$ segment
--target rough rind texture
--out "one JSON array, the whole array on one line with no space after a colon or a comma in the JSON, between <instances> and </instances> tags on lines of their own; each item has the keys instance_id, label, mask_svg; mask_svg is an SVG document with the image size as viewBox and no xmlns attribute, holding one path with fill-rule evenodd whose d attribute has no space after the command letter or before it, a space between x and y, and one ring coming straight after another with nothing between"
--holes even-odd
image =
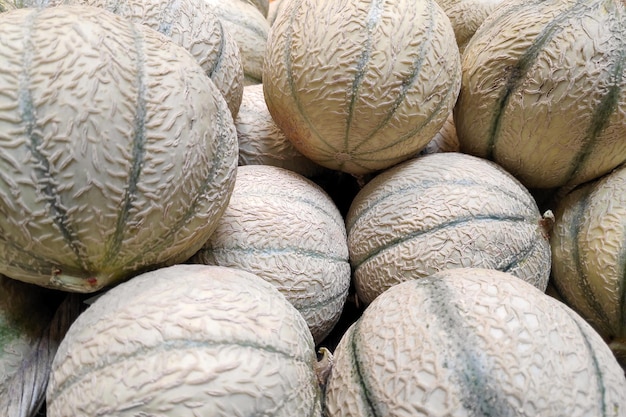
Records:
<instances>
[{"instance_id":1,"label":"rough rind texture","mask_svg":"<svg viewBox=\"0 0 626 417\"><path fill-rule=\"evenodd\" d=\"M84 6L61 6L42 9L22 9L0 14L3 41L0 47L0 58L4 70L0 75L0 272L19 280L65 290L90 292L126 279L144 268L181 262L195 253L210 235L232 192L237 161L237 141L234 123L224 99L189 52L156 31L99 8Z\"/></svg>"},{"instance_id":2,"label":"rough rind texture","mask_svg":"<svg viewBox=\"0 0 626 417\"><path fill-rule=\"evenodd\" d=\"M342 338L335 351L333 368L326 388L325 405L328 417L376 417L431 417L491 416L506 417L564 416L571 417L622 417L626 409L626 380L610 350L597 333L579 316L568 307L521 280L501 271L476 269L450 269L420 280L406 282L390 289L374 301Z\"/></svg>"},{"instance_id":3,"label":"rough rind texture","mask_svg":"<svg viewBox=\"0 0 626 417\"><path fill-rule=\"evenodd\" d=\"M318 186L297 173L274 166L251 165L238 167L236 182L229 204L216 229L207 242L190 261L195 262L240 268L256 274L277 287L304 317L317 344L324 339L338 322L349 290L351 274L344 221L331 198Z\"/></svg>"},{"instance_id":4,"label":"rough rind texture","mask_svg":"<svg viewBox=\"0 0 626 417\"><path fill-rule=\"evenodd\" d=\"M267 108L264 97L262 84L255 84L244 87L243 97L239 112L235 122L239 145L239 165L271 165L291 170L305 176L310 177L324 173L327 169L315 163L301 154L285 136L275 123Z\"/></svg>"},{"instance_id":5,"label":"rough rind texture","mask_svg":"<svg viewBox=\"0 0 626 417\"><path fill-rule=\"evenodd\" d=\"M263 63L268 35L270 28L269 22L260 10L254 5L243 1L225 0L204 0L221 20L224 26L235 39L239 47L244 73L244 85L258 84L262 82L263 72Z\"/></svg>"},{"instance_id":6,"label":"rough rind texture","mask_svg":"<svg viewBox=\"0 0 626 417\"><path fill-rule=\"evenodd\" d=\"M598 180L575 189L570 192L559 201L555 213L555 221L550 240L553 252L552 281L562 300L576 311L592 325L609 343L617 339L623 343L626 339L626 244L626 168L621 168ZM621 363L626 367L626 357L621 357Z\"/></svg>"},{"instance_id":7,"label":"rough rind texture","mask_svg":"<svg viewBox=\"0 0 626 417\"><path fill-rule=\"evenodd\" d=\"M209 417L262 415L268 417L321 416L320 393L314 370L316 358L312 337L302 317L273 286L253 274L235 269L202 265L175 265L138 276L112 289L94 302L73 324L62 343L54 360L47 395L48 417L85 416L146 416Z\"/></svg>"},{"instance_id":8,"label":"rough rind texture","mask_svg":"<svg viewBox=\"0 0 626 417\"><path fill-rule=\"evenodd\" d=\"M549 277L551 257L549 242L540 224L542 217L532 196L516 179L492 162L465 154L452 152L425 155L400 164L380 174L362 188L352 202L346 220L351 263L354 271L353 278L358 297L367 304L385 290L401 282L427 276L445 268L474 267L491 268L509 272L545 291Z\"/></svg>"},{"instance_id":9,"label":"rough rind texture","mask_svg":"<svg viewBox=\"0 0 626 417\"><path fill-rule=\"evenodd\" d=\"M446 152L460 152L460 145L456 133L456 129L454 123L453 113L451 112L442 127L428 143L425 148L421 150L420 154L426 154Z\"/></svg>"},{"instance_id":10,"label":"rough rind texture","mask_svg":"<svg viewBox=\"0 0 626 417\"><path fill-rule=\"evenodd\" d=\"M450 19L460 51L463 52L467 44L480 25L495 9L499 5L504 1L502 0L436 0Z\"/></svg>"},{"instance_id":11,"label":"rough rind texture","mask_svg":"<svg viewBox=\"0 0 626 417\"><path fill-rule=\"evenodd\" d=\"M414 155L422 149L442 126L453 108L460 86L460 58L450 21L435 0L418 1L404 0L363 2L355 0L294 0L287 3L272 25L267 44L264 67L264 91L268 108L277 124L297 149L310 159L329 168L358 175L387 168Z\"/></svg>"},{"instance_id":12,"label":"rough rind texture","mask_svg":"<svg viewBox=\"0 0 626 417\"><path fill-rule=\"evenodd\" d=\"M626 71L626 6L618 0L566 1L529 1L515 0L504 3L487 17L471 39L464 52L462 61L463 73L461 90L455 111L455 120L462 151L496 161L530 188L551 188L576 185L600 177L626 160Z\"/></svg>"},{"instance_id":13,"label":"rough rind texture","mask_svg":"<svg viewBox=\"0 0 626 417\"><path fill-rule=\"evenodd\" d=\"M27 4L40 7L64 4L73 4L100 7L138 23L144 24L162 33L191 53L214 83L227 101L232 116L236 117L242 99L243 89L243 68L238 46L234 38L223 26L220 19L212 11L204 0L30 0L26 0Z\"/></svg>"}]
</instances>

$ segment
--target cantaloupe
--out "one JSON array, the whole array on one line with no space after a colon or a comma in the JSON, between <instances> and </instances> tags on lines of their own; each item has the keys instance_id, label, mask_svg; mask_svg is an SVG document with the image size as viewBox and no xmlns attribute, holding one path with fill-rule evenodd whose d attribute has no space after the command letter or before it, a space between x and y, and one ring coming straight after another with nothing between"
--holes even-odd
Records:
<instances>
[{"instance_id":1,"label":"cantaloupe","mask_svg":"<svg viewBox=\"0 0 626 417\"><path fill-rule=\"evenodd\" d=\"M598 180L582 185L566 194L557 204L555 212L555 223L551 238L553 257L551 281L563 301L575 310L593 326L608 342L624 368L626 368L626 191L626 167L622 167Z\"/></svg>"},{"instance_id":2,"label":"cantaloupe","mask_svg":"<svg viewBox=\"0 0 626 417\"><path fill-rule=\"evenodd\" d=\"M215 416L265 416L270 417L321 416L321 395L316 376L316 356L312 337L303 318L275 287L251 273L231 268L201 265L174 265L137 276L103 294L74 322L62 342L54 359L46 397L48 417L86 416L174 416L178 417Z\"/></svg>"},{"instance_id":3,"label":"cantaloupe","mask_svg":"<svg viewBox=\"0 0 626 417\"><path fill-rule=\"evenodd\" d=\"M455 33L456 41L462 54L467 44L478 28L494 9L504 1L502 0L436 0L442 8L450 20Z\"/></svg>"},{"instance_id":4,"label":"cantaloupe","mask_svg":"<svg viewBox=\"0 0 626 417\"><path fill-rule=\"evenodd\" d=\"M448 269L420 280L408 281L391 288L376 299L344 335L334 353L334 364L327 382L325 405L327 417L421 417L442 416L451 417L482 416L515 417L521 416L618 417L626 413L626 378L607 345L593 328L570 308L513 275L499 271L473 268Z\"/></svg>"},{"instance_id":5,"label":"cantaloupe","mask_svg":"<svg viewBox=\"0 0 626 417\"><path fill-rule=\"evenodd\" d=\"M142 270L182 262L196 252L209 237L232 192L237 161L237 140L234 122L223 97L195 59L185 49L151 28L96 7L64 5L40 9L20 9L1 14L0 73L0 214L0 273L26 282L70 291L91 292L126 279Z\"/></svg>"},{"instance_id":6,"label":"cantaloupe","mask_svg":"<svg viewBox=\"0 0 626 417\"><path fill-rule=\"evenodd\" d=\"M424 155L402 163L381 173L363 187L355 197L346 216L346 224L354 284L360 300L367 304L390 287L404 281L427 276L446 268L481 267L505 271L533 284L542 291L546 288L550 272L551 253L547 233L550 219L544 219L528 190L506 171L490 161L461 153L452 152Z\"/></svg>"},{"instance_id":7,"label":"cantaloupe","mask_svg":"<svg viewBox=\"0 0 626 417\"><path fill-rule=\"evenodd\" d=\"M78 0L25 0L26 5L32 7L49 7L61 4L69 5L73 4L100 7L138 23L144 24L162 33L191 53L218 88L226 100L233 117L235 117L241 102L243 90L243 66L238 46L234 38L224 27L221 21L204 0Z\"/></svg>"},{"instance_id":8,"label":"cantaloupe","mask_svg":"<svg viewBox=\"0 0 626 417\"><path fill-rule=\"evenodd\" d=\"M218 15L227 31L233 36L239 47L244 73L244 85L258 84L262 82L263 72L263 64L270 25L265 16L255 5L246 1L234 0L204 0L210 7L213 12Z\"/></svg>"},{"instance_id":9,"label":"cantaloupe","mask_svg":"<svg viewBox=\"0 0 626 417\"><path fill-rule=\"evenodd\" d=\"M420 152L420 154L425 154L445 152L460 152L460 146L456 132L456 129L452 112L451 112L441 128Z\"/></svg>"},{"instance_id":10,"label":"cantaloupe","mask_svg":"<svg viewBox=\"0 0 626 417\"><path fill-rule=\"evenodd\" d=\"M460 85L460 56L450 21L435 0L400 0L363 2L359 0L294 0L287 2L272 25L268 38L263 71L263 85L268 109L278 126L299 151L310 159L328 168L358 175L379 171L409 158L423 149L444 123L456 101Z\"/></svg>"},{"instance_id":11,"label":"cantaloupe","mask_svg":"<svg viewBox=\"0 0 626 417\"><path fill-rule=\"evenodd\" d=\"M529 188L552 188L576 185L602 176L626 160L626 71L626 5L620 0L594 0L588 1L562 0L530 1L514 0L504 2L486 18L465 49L462 62L463 73L461 90L455 110L455 122L462 151L493 160L510 172Z\"/></svg>"},{"instance_id":12,"label":"cantaloupe","mask_svg":"<svg viewBox=\"0 0 626 417\"><path fill-rule=\"evenodd\" d=\"M310 180L290 170L268 165L249 165L238 167L235 186L227 208L219 220L216 230L201 249L191 258L191 262L239 268L254 273L277 287L305 318L316 343L320 343L328 334L339 320L350 286L351 274L345 225L341 214L328 194Z\"/></svg>"},{"instance_id":13,"label":"cantaloupe","mask_svg":"<svg viewBox=\"0 0 626 417\"><path fill-rule=\"evenodd\" d=\"M276 124L268 110L264 97L262 84L252 84L244 87L241 105L235 121L239 147L239 165L271 165L291 170L307 177L311 177L322 174L328 170L301 154L285 136Z\"/></svg>"}]
</instances>

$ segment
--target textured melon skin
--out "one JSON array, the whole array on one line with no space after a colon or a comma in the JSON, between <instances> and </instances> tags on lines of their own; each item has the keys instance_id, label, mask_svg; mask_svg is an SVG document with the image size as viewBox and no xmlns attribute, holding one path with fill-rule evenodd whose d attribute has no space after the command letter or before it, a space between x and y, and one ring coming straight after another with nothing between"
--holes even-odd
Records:
<instances>
[{"instance_id":1,"label":"textured melon skin","mask_svg":"<svg viewBox=\"0 0 626 417\"><path fill-rule=\"evenodd\" d=\"M542 217L532 196L516 179L498 166L486 160L460 153L451 152L425 155L400 164L381 173L361 189L354 199L346 217L346 224L354 284L359 298L366 304L390 287L404 281L422 278L445 268L480 267L507 271L545 291L549 277L551 257L549 242L542 224Z\"/></svg>"},{"instance_id":2,"label":"textured melon skin","mask_svg":"<svg viewBox=\"0 0 626 417\"><path fill-rule=\"evenodd\" d=\"M226 100L233 117L236 117L243 93L243 68L237 43L230 33L224 29L220 20L203 0L170 0L166 1L154 0L147 1L132 0L26 0L25 5L29 7L46 7L60 5L84 5L103 8L109 11L147 26L162 33L192 54L221 92Z\"/></svg>"},{"instance_id":3,"label":"textured melon skin","mask_svg":"<svg viewBox=\"0 0 626 417\"><path fill-rule=\"evenodd\" d=\"M244 87L243 96L240 111L235 120L239 147L239 165L271 165L291 170L307 177L323 174L327 169L315 163L301 154L285 136L275 122L270 114L265 101L262 84L252 84Z\"/></svg>"},{"instance_id":4,"label":"textured melon skin","mask_svg":"<svg viewBox=\"0 0 626 417\"><path fill-rule=\"evenodd\" d=\"M626 7L622 1L550 1L508 1L488 16L474 35L464 51L462 62L463 73L461 90L455 110L455 120L462 151L496 161L530 188L552 188L576 185L602 176L626 160L626 77L623 70L626 65Z\"/></svg>"},{"instance_id":5,"label":"textured melon skin","mask_svg":"<svg viewBox=\"0 0 626 417\"><path fill-rule=\"evenodd\" d=\"M320 392L315 373L316 356L311 335L304 320L291 304L270 284L250 273L236 269L201 265L175 265L138 276L112 289L94 302L71 326L55 357L47 393L48 417L83 416L146 416L207 417L264 415L268 417L321 416Z\"/></svg>"},{"instance_id":6,"label":"textured melon skin","mask_svg":"<svg viewBox=\"0 0 626 417\"><path fill-rule=\"evenodd\" d=\"M441 127L452 110L460 87L460 58L450 21L434 0L419 1L405 0L363 2L358 0L295 0L287 2L272 25L268 39L263 72L263 85L268 108L278 126L301 153L323 166L356 175L382 170L410 157L422 150Z\"/></svg>"},{"instance_id":7,"label":"textured melon skin","mask_svg":"<svg viewBox=\"0 0 626 417\"><path fill-rule=\"evenodd\" d=\"M220 220L215 231L201 249L191 258L191 262L239 268L254 273L277 287L305 318L316 343L320 343L338 322L349 290L351 275L345 226L342 216L331 198L316 184L297 173L278 167L263 165L251 165L238 167L235 186L227 208Z\"/></svg>"},{"instance_id":8,"label":"textured melon skin","mask_svg":"<svg viewBox=\"0 0 626 417\"><path fill-rule=\"evenodd\" d=\"M262 82L263 72L263 63L270 26L264 14L253 4L247 2L236 0L205 0L212 10L221 19L224 26L236 41L240 51L244 73L244 85L258 84Z\"/></svg>"},{"instance_id":9,"label":"textured melon skin","mask_svg":"<svg viewBox=\"0 0 626 417\"><path fill-rule=\"evenodd\" d=\"M334 364L327 383L325 405L327 417L359 417L483 416L516 417L523 416L622 417L626 409L626 380L610 350L599 335L579 316L568 307L514 276L500 271L464 268L446 270L421 280L406 282L388 290L369 305L360 318L344 335L334 353Z\"/></svg>"},{"instance_id":10,"label":"textured melon skin","mask_svg":"<svg viewBox=\"0 0 626 417\"><path fill-rule=\"evenodd\" d=\"M207 240L232 191L237 161L237 142L233 119L223 97L191 55L160 33L102 9L86 6L60 6L42 9L22 9L0 14L3 37L0 54L3 70L0 74L0 235L0 272L14 279L65 290L91 292L125 279L143 269L185 261Z\"/></svg>"},{"instance_id":11,"label":"textured melon skin","mask_svg":"<svg viewBox=\"0 0 626 417\"><path fill-rule=\"evenodd\" d=\"M553 253L552 282L560 298L590 323L605 339L613 349L622 366L626 369L626 300L624 296L626 285L626 211L626 168L622 167L596 181L581 186L569 192L559 201L555 211L555 224L550 239Z\"/></svg>"}]
</instances>

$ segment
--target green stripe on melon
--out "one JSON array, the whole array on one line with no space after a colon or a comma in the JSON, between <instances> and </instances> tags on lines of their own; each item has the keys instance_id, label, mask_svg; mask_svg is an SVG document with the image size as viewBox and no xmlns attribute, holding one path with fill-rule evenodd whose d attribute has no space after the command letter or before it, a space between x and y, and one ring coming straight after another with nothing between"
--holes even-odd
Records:
<instances>
[{"instance_id":1,"label":"green stripe on melon","mask_svg":"<svg viewBox=\"0 0 626 417\"><path fill-rule=\"evenodd\" d=\"M569 1L510 2L499 7L487 18L472 38L463 54L463 74L461 92L455 108L455 119L461 148L464 152L494 160L531 188L550 188L580 184L605 174L626 160L626 147L619 138L624 135L626 98L625 87L626 40L622 35L626 27L626 8L620 1Z\"/></svg>"},{"instance_id":2,"label":"green stripe on melon","mask_svg":"<svg viewBox=\"0 0 626 417\"><path fill-rule=\"evenodd\" d=\"M515 178L495 164L483 159L460 153L449 152L424 155L397 165L380 174L364 186L355 197L346 216L346 225L354 283L360 299L367 304L386 289L401 282L426 276L445 268L470 267L483 267L509 272L545 290L550 272L550 249L542 217L532 196Z\"/></svg>"},{"instance_id":3,"label":"green stripe on melon","mask_svg":"<svg viewBox=\"0 0 626 417\"><path fill-rule=\"evenodd\" d=\"M264 67L264 89L267 105L276 123L299 151L312 160L324 166L358 175L386 168L420 151L443 125L456 100L459 86L459 54L449 20L434 0L418 3L401 0L390 2L374 1L363 3L356 1L331 2L327 1L296 0L286 4L272 25ZM320 51L311 55L311 48Z\"/></svg>"},{"instance_id":4,"label":"green stripe on melon","mask_svg":"<svg viewBox=\"0 0 626 417\"><path fill-rule=\"evenodd\" d=\"M212 231L214 218L222 213L232 189L237 158L236 130L225 100L189 52L154 30L96 7L65 5L41 9L21 9L1 14L4 41L0 55L8 70L0 75L0 148L0 192L2 196L0 254L3 274L35 284L76 291L95 291L150 266L181 262L193 254Z\"/></svg>"},{"instance_id":5,"label":"green stripe on melon","mask_svg":"<svg viewBox=\"0 0 626 417\"><path fill-rule=\"evenodd\" d=\"M405 282L389 289L368 306L355 324L345 333L335 351L333 369L327 383L325 400L327 417L370 416L400 416L465 415L511 417L522 415L621 416L626 406L626 379L605 342L584 320L565 305L544 294L532 285L501 271L471 268L446 270L420 280Z\"/></svg>"}]
</instances>

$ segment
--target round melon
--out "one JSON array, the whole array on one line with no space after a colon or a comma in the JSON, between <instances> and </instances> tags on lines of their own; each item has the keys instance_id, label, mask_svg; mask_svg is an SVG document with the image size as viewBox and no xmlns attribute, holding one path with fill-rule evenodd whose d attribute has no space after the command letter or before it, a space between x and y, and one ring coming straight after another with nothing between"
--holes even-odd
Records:
<instances>
[{"instance_id":1,"label":"round melon","mask_svg":"<svg viewBox=\"0 0 626 417\"><path fill-rule=\"evenodd\" d=\"M619 417L626 413L626 378L605 342L582 318L569 308L526 282L502 271L474 268L446 270L420 280L404 282L390 289L375 300L343 336L334 353L334 364L328 379L325 398L326 417L381 416L391 417L542 416L595 417Z\"/></svg>"},{"instance_id":2,"label":"round melon","mask_svg":"<svg viewBox=\"0 0 626 417\"><path fill-rule=\"evenodd\" d=\"M590 323L608 342L622 365L626 368L626 252L626 168L623 167L597 180L583 185L571 191L560 200L556 206L554 228L550 238L553 252L552 277L551 281L561 299Z\"/></svg>"},{"instance_id":3,"label":"round melon","mask_svg":"<svg viewBox=\"0 0 626 417\"><path fill-rule=\"evenodd\" d=\"M462 58L463 73L461 90L455 110L455 122L462 151L495 161L514 175L529 188L552 188L576 185L602 176L626 160L626 73L623 69L626 65L626 6L619 0L581 2L572 0L524 1L506 1L488 16L467 45Z\"/></svg>"},{"instance_id":4,"label":"round melon","mask_svg":"<svg viewBox=\"0 0 626 417\"><path fill-rule=\"evenodd\" d=\"M191 258L191 262L239 268L254 273L277 287L305 318L316 343L321 342L338 322L349 290L351 275L345 226L342 216L331 198L318 185L298 174L282 168L265 165L250 165L238 167L235 186L227 209L219 220L217 228L202 248Z\"/></svg>"},{"instance_id":5,"label":"round melon","mask_svg":"<svg viewBox=\"0 0 626 417\"><path fill-rule=\"evenodd\" d=\"M235 120L235 125L237 133L239 146L239 165L271 165L291 170L305 176L310 177L324 173L327 169L315 163L301 154L285 136L274 121L268 110L264 97L262 84L252 84L244 87L243 96L239 112Z\"/></svg>"},{"instance_id":6,"label":"round melon","mask_svg":"<svg viewBox=\"0 0 626 417\"><path fill-rule=\"evenodd\" d=\"M233 0L204 0L210 8L221 20L225 28L234 38L239 48L244 74L244 85L258 84L262 82L263 72L263 64L270 25L265 16L255 5L247 1Z\"/></svg>"},{"instance_id":7,"label":"round melon","mask_svg":"<svg viewBox=\"0 0 626 417\"><path fill-rule=\"evenodd\" d=\"M450 152L424 155L402 163L381 173L363 187L355 197L346 216L349 249L355 287L360 300L367 304L390 287L402 282L428 276L443 269L465 267L481 267L508 272L544 291L549 280L551 255L546 226L550 221L542 217L532 196L515 178L492 162L466 154Z\"/></svg>"},{"instance_id":8,"label":"round melon","mask_svg":"<svg viewBox=\"0 0 626 417\"><path fill-rule=\"evenodd\" d=\"M0 231L0 272L15 279L63 290L91 292L126 279L140 271L184 261L196 252L212 233L233 189L237 159L237 139L233 120L225 100L195 59L183 48L153 29L97 7L66 5L40 9L20 9L0 14L2 29L0 87Z\"/></svg>"},{"instance_id":9,"label":"round melon","mask_svg":"<svg viewBox=\"0 0 626 417\"><path fill-rule=\"evenodd\" d=\"M444 124L454 105L459 91L461 74L459 53L450 21L435 0L402 0L365 2L358 0L294 0L287 2L272 25L268 39L263 72L265 97L269 111L279 127L299 151L310 159L328 168L356 175L360 175L384 169L409 158L422 150Z\"/></svg>"},{"instance_id":10,"label":"round melon","mask_svg":"<svg viewBox=\"0 0 626 417\"><path fill-rule=\"evenodd\" d=\"M442 8L450 20L455 33L456 40L460 51L463 52L467 44L478 28L494 9L501 4L504 0L436 0Z\"/></svg>"},{"instance_id":11,"label":"round melon","mask_svg":"<svg viewBox=\"0 0 626 417\"><path fill-rule=\"evenodd\" d=\"M60 345L53 362L46 396L48 417L85 416L174 416L178 417L265 416L270 417L321 416L321 395L315 371L316 355L312 337L303 318L275 287L249 272L215 266L179 264L142 274L104 293L73 323Z\"/></svg>"},{"instance_id":12,"label":"round melon","mask_svg":"<svg viewBox=\"0 0 626 417\"><path fill-rule=\"evenodd\" d=\"M74 0L26 0L27 5L38 7L63 4L73 4L100 7L138 23L144 24L164 34L177 44L183 47L193 55L223 95L227 102L233 118L237 113L242 99L243 87L243 68L238 46L231 34L225 30L221 21L211 10L204 0Z\"/></svg>"}]
</instances>

